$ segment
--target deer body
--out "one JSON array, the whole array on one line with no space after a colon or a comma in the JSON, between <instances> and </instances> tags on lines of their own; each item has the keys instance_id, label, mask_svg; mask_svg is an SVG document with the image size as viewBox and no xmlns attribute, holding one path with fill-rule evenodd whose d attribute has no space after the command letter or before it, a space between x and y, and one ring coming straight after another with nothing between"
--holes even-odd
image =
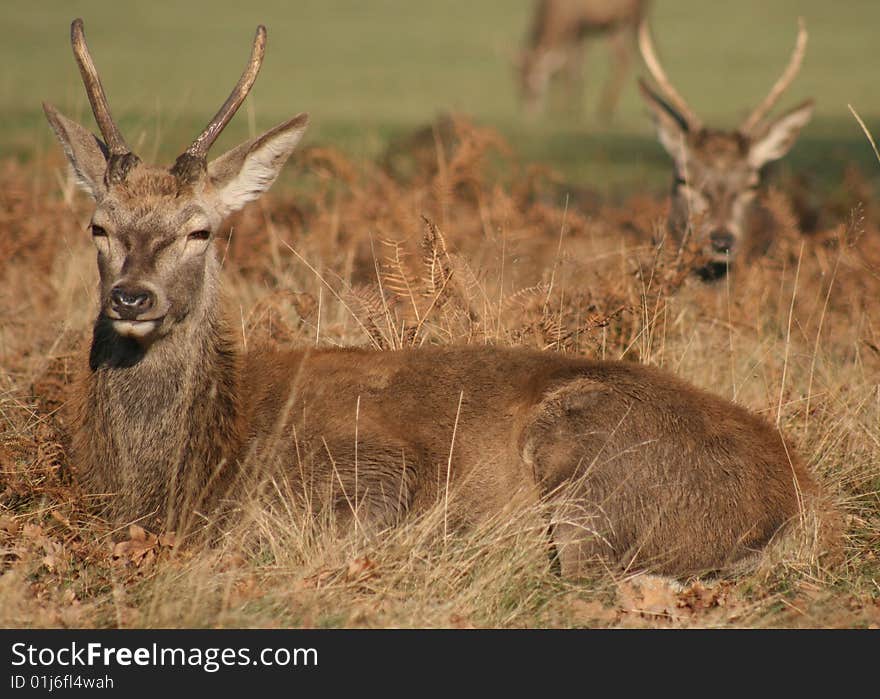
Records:
<instances>
[{"instance_id":1,"label":"deer body","mask_svg":"<svg viewBox=\"0 0 880 699\"><path fill-rule=\"evenodd\" d=\"M589 361L556 354L486 347L444 347L378 352L356 349L242 349L222 310L218 258L210 237L224 216L267 190L306 128L307 117L300 115L208 163L204 154L255 78L266 30L259 29L249 68L220 112L171 170L146 166L128 151L113 122L78 23L73 23L73 44L106 145L48 105L44 107L81 184L97 200L90 230L98 252L100 300L87 371L74 401L73 464L86 493L102 496L108 516L121 523L138 520L152 527L187 529L239 499L241 478L252 471L284 481L305 513L331 513L341 522L377 532L436 502L455 502L467 521L502 512L511 505L537 503L547 507L550 529L565 575L578 575L595 559L680 575L727 569L752 555L801 514L804 502L819 493L810 476L773 427L730 402L703 392L664 372L630 363Z\"/></svg>"},{"instance_id":2,"label":"deer body","mask_svg":"<svg viewBox=\"0 0 880 699\"><path fill-rule=\"evenodd\" d=\"M538 0L526 45L519 59L519 83L525 107L533 115L542 108L550 80L558 73L564 71L568 79L571 99L579 101L583 78L582 74L586 42L591 37L607 34L614 53L613 74L609 79L600 102L599 111L606 118L614 111L631 59L632 47L631 36L647 10L647 0Z\"/></svg>"},{"instance_id":3,"label":"deer body","mask_svg":"<svg viewBox=\"0 0 880 699\"><path fill-rule=\"evenodd\" d=\"M121 522L146 517L150 526L177 526L189 507L204 511L207 503L233 497L237 464L247 458L264 465L275 463L309 510L331 509L339 517L375 531L401 522L407 514L442 501L448 484L458 507L475 520L501 511L510 503L552 502L554 535L565 573L575 575L586 561L598 557L676 575L724 569L765 544L799 511L798 499L815 490L808 472L789 453L777 431L747 411L652 368L621 362L597 362L544 353L483 347L433 348L388 352L354 349L318 349L226 355L234 341L229 332L199 366L204 375L174 373L146 359L131 367L99 367L86 382L87 403L77 435L76 463L88 492L117 493L110 510ZM126 435L109 443L105 435ZM230 361L210 366L221 355Z\"/></svg>"}]
</instances>

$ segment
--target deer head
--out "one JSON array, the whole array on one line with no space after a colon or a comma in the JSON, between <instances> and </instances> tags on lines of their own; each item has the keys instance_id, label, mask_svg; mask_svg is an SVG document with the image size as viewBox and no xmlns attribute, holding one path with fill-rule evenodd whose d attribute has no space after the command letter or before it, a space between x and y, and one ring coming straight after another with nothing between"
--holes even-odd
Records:
<instances>
[{"instance_id":1,"label":"deer head","mask_svg":"<svg viewBox=\"0 0 880 699\"><path fill-rule=\"evenodd\" d=\"M813 100L808 100L773 120L766 119L769 113L800 70L807 44L807 32L801 19L796 44L788 65L767 96L734 131L715 130L704 126L666 76L654 50L647 24L643 22L639 29L639 46L646 65L660 89L662 96L643 80L639 81L641 93L652 113L660 142L674 161L674 182L669 222L670 231L680 240L689 235L701 243L709 262L699 273L705 280L722 277L742 249L756 247L756 241L750 241L750 225L765 165L782 157L789 151L813 113Z\"/></svg>"},{"instance_id":2,"label":"deer head","mask_svg":"<svg viewBox=\"0 0 880 699\"><path fill-rule=\"evenodd\" d=\"M71 24L71 43L103 142L84 127L59 113L53 106L44 103L44 111L65 152L79 184L97 203L89 228L97 251L100 280L100 324L145 348L209 306L219 269L211 238L223 219L268 189L307 128L308 116L302 113L208 163L206 153L247 96L261 67L266 41L266 28L258 26L249 62L237 85L210 123L170 168L147 166L131 152L112 117L104 90L84 38L82 19Z\"/></svg>"}]
</instances>

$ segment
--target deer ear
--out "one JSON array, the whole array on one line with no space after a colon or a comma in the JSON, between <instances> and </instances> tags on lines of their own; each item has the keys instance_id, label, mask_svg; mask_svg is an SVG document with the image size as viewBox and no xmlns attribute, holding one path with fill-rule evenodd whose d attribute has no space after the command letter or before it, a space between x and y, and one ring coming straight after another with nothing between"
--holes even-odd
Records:
<instances>
[{"instance_id":1,"label":"deer ear","mask_svg":"<svg viewBox=\"0 0 880 699\"><path fill-rule=\"evenodd\" d=\"M277 126L258 137L242 144L214 160L208 166L208 176L218 196L218 207L224 216L240 209L248 202L257 198L271 186L288 158L299 142L308 125L309 118L307 114L301 114Z\"/></svg>"},{"instance_id":2,"label":"deer ear","mask_svg":"<svg viewBox=\"0 0 880 699\"><path fill-rule=\"evenodd\" d=\"M107 190L104 178L107 166L108 152L106 145L83 126L65 117L50 104L43 103L44 111L48 120L63 148L77 179L77 183L95 199L99 199Z\"/></svg>"},{"instance_id":3,"label":"deer ear","mask_svg":"<svg viewBox=\"0 0 880 699\"><path fill-rule=\"evenodd\" d=\"M808 123L812 116L814 108L813 100L808 100L783 115L763 128L756 136L752 137L752 143L749 150L749 164L757 170L768 163L784 156L791 149L803 127Z\"/></svg>"},{"instance_id":4,"label":"deer ear","mask_svg":"<svg viewBox=\"0 0 880 699\"><path fill-rule=\"evenodd\" d=\"M690 130L687 120L683 116L652 90L644 80L640 79L638 83L641 95L650 109L660 143L672 158L678 168L682 168L686 160L687 140Z\"/></svg>"}]
</instances>

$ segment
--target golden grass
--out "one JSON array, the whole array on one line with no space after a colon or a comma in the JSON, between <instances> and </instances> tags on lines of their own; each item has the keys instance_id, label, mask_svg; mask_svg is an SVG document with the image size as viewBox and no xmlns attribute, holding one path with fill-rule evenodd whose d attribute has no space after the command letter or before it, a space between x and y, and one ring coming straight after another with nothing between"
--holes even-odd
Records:
<instances>
[{"instance_id":1,"label":"golden grass","mask_svg":"<svg viewBox=\"0 0 880 699\"><path fill-rule=\"evenodd\" d=\"M211 548L133 530L117 536L93 516L68 467L64 400L94 313L96 272L85 230L89 204L73 193L58 159L26 167L7 161L0 169L0 625L29 627L450 626L864 626L880 624L880 315L880 226L860 176L851 172L845 192L823 203L814 232L803 235L797 191L772 190L765 199L779 230L770 254L715 285L704 285L687 273L697 256L658 239L665 204L648 197L634 197L623 206L601 206L587 192L566 192L552 173L518 166L508 147L493 133L456 119L425 130L375 165L356 166L334 150L314 148L296 158L302 190L276 192L231 220L221 245L231 312L240 318L243 342L374 345L379 348L467 342L516 345L657 364L747 406L778 424L828 487L844 513L845 545L841 561L823 564L813 550L783 553L736 580L671 582L606 572L576 584L561 580L553 566L541 511L515 508L468 529L454 525L454 497L372 538L307 519L292 508L283 482L262 483L241 497L241 519Z\"/></svg>"}]
</instances>

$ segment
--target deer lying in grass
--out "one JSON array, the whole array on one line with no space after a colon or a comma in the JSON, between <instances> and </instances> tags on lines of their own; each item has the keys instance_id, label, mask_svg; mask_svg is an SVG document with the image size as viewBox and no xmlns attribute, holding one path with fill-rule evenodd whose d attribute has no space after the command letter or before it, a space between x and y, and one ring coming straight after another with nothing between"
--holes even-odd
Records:
<instances>
[{"instance_id":1,"label":"deer lying in grass","mask_svg":"<svg viewBox=\"0 0 880 699\"><path fill-rule=\"evenodd\" d=\"M647 0L538 0L525 47L516 60L517 78L524 107L529 115L534 116L543 108L551 78L560 73L566 77L569 101L574 109L582 101L583 71L588 38L606 34L612 50L612 72L605 86L599 104L599 114L607 119L613 114L631 62L633 36L647 9Z\"/></svg>"},{"instance_id":2,"label":"deer lying in grass","mask_svg":"<svg viewBox=\"0 0 880 699\"><path fill-rule=\"evenodd\" d=\"M147 166L131 153L114 122L78 20L71 26L74 49L104 142L47 104L43 107L80 183L97 201L91 225L100 279L100 308L94 327L88 370L75 400L73 465L86 492L105 496L107 515L121 523L138 520L150 527L187 528L196 512L210 519L223 501L236 501L236 483L245 462L267 469L274 463L306 511L330 513L341 523L377 532L434 503L454 500L472 517L501 512L513 502L539 504L550 513L550 528L564 575L578 575L594 558L675 575L724 570L758 551L798 518L817 485L774 428L746 410L648 366L486 346L434 347L385 352L313 347L242 352L233 326L221 311L220 266L212 238L222 219L268 189L307 128L307 115L298 115L208 163L206 151L247 95L261 64L266 33L260 26L247 70L218 114L170 169Z\"/></svg>"},{"instance_id":3,"label":"deer lying in grass","mask_svg":"<svg viewBox=\"0 0 880 699\"><path fill-rule=\"evenodd\" d=\"M705 280L722 278L734 260L742 253L748 256L764 253L772 240L772 226L766 211L759 206L757 196L762 186L764 166L783 157L793 146L801 130L809 121L813 112L813 101L809 99L771 122L766 119L770 111L799 72L806 50L807 34L802 21L795 48L787 67L768 95L735 131L724 131L705 127L668 79L655 53L647 24L643 23L639 29L639 46L646 65L662 92L662 97L643 80L639 82L642 95L652 112L660 142L674 161L674 181L668 229L680 241L689 236L703 244L709 264L697 271Z\"/></svg>"}]
</instances>

